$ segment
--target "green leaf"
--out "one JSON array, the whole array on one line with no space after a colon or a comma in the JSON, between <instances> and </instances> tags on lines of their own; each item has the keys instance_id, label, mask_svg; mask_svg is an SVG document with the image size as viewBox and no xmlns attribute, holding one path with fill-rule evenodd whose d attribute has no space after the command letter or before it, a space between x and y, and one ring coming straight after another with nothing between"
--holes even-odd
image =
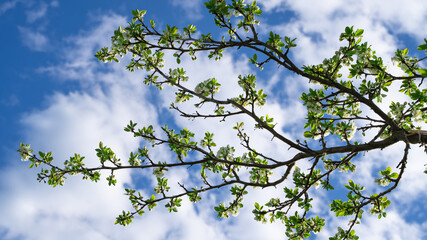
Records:
<instances>
[{"instance_id":1,"label":"green leaf","mask_svg":"<svg viewBox=\"0 0 427 240\"><path fill-rule=\"evenodd\" d=\"M399 174L395 172L391 174L390 177L391 178L396 179L394 178L398 178Z\"/></svg>"},{"instance_id":2,"label":"green leaf","mask_svg":"<svg viewBox=\"0 0 427 240\"><path fill-rule=\"evenodd\" d=\"M303 135L304 135L304 137L308 138L312 138L314 135L313 136L312 132L308 131L305 131Z\"/></svg>"},{"instance_id":3,"label":"green leaf","mask_svg":"<svg viewBox=\"0 0 427 240\"><path fill-rule=\"evenodd\" d=\"M408 48L405 48L402 52L403 57L405 54L406 56L408 52Z\"/></svg>"},{"instance_id":4,"label":"green leaf","mask_svg":"<svg viewBox=\"0 0 427 240\"><path fill-rule=\"evenodd\" d=\"M419 67L418 71L423 77L427 77L427 69L420 69Z\"/></svg>"},{"instance_id":5,"label":"green leaf","mask_svg":"<svg viewBox=\"0 0 427 240\"><path fill-rule=\"evenodd\" d=\"M355 37L359 37L363 34L364 30L362 29L358 29L355 33Z\"/></svg>"},{"instance_id":6,"label":"green leaf","mask_svg":"<svg viewBox=\"0 0 427 240\"><path fill-rule=\"evenodd\" d=\"M343 211L338 211L337 213L336 211L336 216L344 216L345 214L345 212Z\"/></svg>"},{"instance_id":7,"label":"green leaf","mask_svg":"<svg viewBox=\"0 0 427 240\"><path fill-rule=\"evenodd\" d=\"M392 170L391 167L387 167L385 171L385 172L388 176L390 174Z\"/></svg>"},{"instance_id":8,"label":"green leaf","mask_svg":"<svg viewBox=\"0 0 427 240\"><path fill-rule=\"evenodd\" d=\"M427 39L425 39L426 43L422 44L417 47L418 50L427 50Z\"/></svg>"}]
</instances>

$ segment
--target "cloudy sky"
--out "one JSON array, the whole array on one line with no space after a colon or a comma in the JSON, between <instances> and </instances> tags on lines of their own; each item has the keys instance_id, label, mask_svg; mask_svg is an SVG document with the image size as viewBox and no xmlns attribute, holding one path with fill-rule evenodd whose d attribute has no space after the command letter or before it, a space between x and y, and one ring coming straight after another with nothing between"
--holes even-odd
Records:
<instances>
[{"instance_id":1,"label":"cloudy sky","mask_svg":"<svg viewBox=\"0 0 427 240\"><path fill-rule=\"evenodd\" d=\"M122 130L130 119L142 126L152 124L157 128L166 123L177 128L191 126L191 130L198 133L208 130L216 132L217 141L224 145L238 143L230 127L237 120L221 123L214 121L188 121L167 109L174 94L170 88L159 93L141 83L145 72L127 72L124 64L106 64L98 62L93 56L102 46L109 46L111 33L120 26L125 26L133 9L144 9L148 11L146 18L155 20L158 26L195 24L202 33L214 31L212 18L204 8L202 0L184 0L138 1L132 0L110 1L2 0L0 4L1 57L0 62L0 127L0 146L2 153L0 161L0 239L148 239L152 240L175 239L284 239L283 224L262 224L254 221L251 211L254 201L267 202L271 196L280 196L282 189L252 190L244 203L247 207L238 217L217 221L213 206L221 201L227 201L226 195L216 193L204 196L204 200L195 206L185 202L178 213L170 214L161 207L137 219L128 227L113 225L115 218L121 211L130 209L130 204L123 194L125 186L132 186L147 194L153 186L149 172L124 172L119 174L119 184L112 188L103 182L95 184L77 177L68 179L63 187L52 188L36 181L37 170L27 168L27 164L20 161L16 150L21 142L29 144L36 150L52 151L57 161L64 161L76 152L86 156L89 165L96 166L94 151L100 140L115 150L118 156L124 159L140 145L139 141ZM315 64L332 55L340 47L338 37L347 25L365 29L364 38L389 65L392 71L397 71L389 60L397 48L409 48L411 54L427 35L427 5L424 0L397 1L361 0L356 1L316 0L264 0L259 2L264 13L259 31L263 33L272 31L297 39L298 48L291 54L297 65ZM182 64L191 78L189 84L212 77L218 78L226 86L220 91L223 96L233 95L236 84L238 74L259 74L260 84L269 94L269 104L261 111L273 114L283 134L293 139L301 138L305 110L298 98L308 86L307 82L274 66L260 72L250 66L245 55L231 51L226 53L222 61L214 62L201 55L197 63L184 59ZM379 220L374 216L365 215L361 224L356 227L361 239L426 239L427 225L427 191L427 177L422 172L427 159L421 148L412 146L407 171L399 187L390 197L392 201L387 218ZM385 165L396 166L402 154L402 145L397 145L384 151L376 151L359 157L357 161L358 173L349 177L374 191L381 191L372 180ZM325 230L311 239L326 239L340 226L346 226L345 219L336 219L328 210L328 203L335 197L342 197L340 191L329 193L320 190L313 193L316 198L313 211L327 219ZM287 149L272 140L268 134L258 133L255 146L278 158L289 156ZM169 172L170 182L180 181L191 184L191 172L184 169ZM156 160L166 160L174 157L165 148L153 153ZM349 176L336 174L334 181L345 184Z\"/></svg>"}]
</instances>

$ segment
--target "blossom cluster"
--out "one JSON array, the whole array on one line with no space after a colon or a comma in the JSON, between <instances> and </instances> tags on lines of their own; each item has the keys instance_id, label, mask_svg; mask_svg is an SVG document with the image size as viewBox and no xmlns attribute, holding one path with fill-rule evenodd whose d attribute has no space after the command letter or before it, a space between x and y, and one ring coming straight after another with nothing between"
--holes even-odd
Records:
<instances>
[{"instance_id":1,"label":"blossom cluster","mask_svg":"<svg viewBox=\"0 0 427 240\"><path fill-rule=\"evenodd\" d=\"M207 97L214 94L218 92L220 88L220 84L217 82L215 78L210 78L206 80L201 82L196 86L194 91L199 94L203 95L203 96Z\"/></svg>"},{"instance_id":2,"label":"blossom cluster","mask_svg":"<svg viewBox=\"0 0 427 240\"><path fill-rule=\"evenodd\" d=\"M217 152L217 157L221 159L224 159L228 161L233 161L234 159L234 154L235 150L234 147L230 147L228 144L226 147L221 147Z\"/></svg>"},{"instance_id":3,"label":"blossom cluster","mask_svg":"<svg viewBox=\"0 0 427 240\"><path fill-rule=\"evenodd\" d=\"M407 104L407 102L404 102L403 104L399 102L392 102L390 106L390 113L389 111L388 116L394 118L396 120L400 120L403 114L405 108Z\"/></svg>"},{"instance_id":4,"label":"blossom cluster","mask_svg":"<svg viewBox=\"0 0 427 240\"><path fill-rule=\"evenodd\" d=\"M229 218L231 216L235 217L239 214L239 210L238 212L237 208L227 207L225 207L224 203L221 202L218 206L217 208L223 210L222 212L221 210L221 217L224 218Z\"/></svg>"},{"instance_id":5,"label":"blossom cluster","mask_svg":"<svg viewBox=\"0 0 427 240\"><path fill-rule=\"evenodd\" d=\"M28 161L29 159L33 154L32 155L33 150L31 148L30 150L30 145L25 144L21 143L20 146L17 151L18 151L22 161Z\"/></svg>"},{"instance_id":6,"label":"blossom cluster","mask_svg":"<svg viewBox=\"0 0 427 240\"><path fill-rule=\"evenodd\" d=\"M169 71L170 79L175 82L184 81L188 81L189 77L185 75L186 73L183 68L177 68L175 69L169 69Z\"/></svg>"},{"instance_id":7,"label":"blossom cluster","mask_svg":"<svg viewBox=\"0 0 427 240\"><path fill-rule=\"evenodd\" d=\"M378 178L374 180L374 182L381 186L385 186L384 187L389 185L390 184L390 180L385 178Z\"/></svg>"}]
</instances>

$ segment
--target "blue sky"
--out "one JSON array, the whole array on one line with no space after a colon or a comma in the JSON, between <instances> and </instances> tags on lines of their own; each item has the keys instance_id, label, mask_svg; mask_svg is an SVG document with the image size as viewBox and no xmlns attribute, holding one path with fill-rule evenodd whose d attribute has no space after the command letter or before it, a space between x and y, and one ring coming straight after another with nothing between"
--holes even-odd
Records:
<instances>
[{"instance_id":1,"label":"blue sky","mask_svg":"<svg viewBox=\"0 0 427 240\"><path fill-rule=\"evenodd\" d=\"M157 128L165 123L179 127L190 126L196 134L211 129L217 130L216 138L224 140L224 145L239 143L226 124L213 121L188 121L169 111L168 106L174 95L170 88L158 93L142 84L143 72L130 73L125 70L125 63L107 64L97 62L93 56L97 50L110 44L110 37L115 29L126 24L133 9L148 9L147 19L154 19L158 26L195 24L201 32L215 31L212 19L204 8L202 0L120 1L71 1L5 0L0 3L0 29L2 37L0 65L0 123L1 129L0 146L3 153L0 159L0 239L130 239L283 239L283 226L279 224L263 224L255 222L251 212L254 201L265 202L281 193L281 189L252 190L245 203L248 207L236 218L218 221L212 207L220 201L228 201L222 194L209 195L197 206L185 204L177 214L168 214L162 207L136 220L130 227L113 226L114 218L124 209L129 209L130 205L124 194L123 184L133 186L146 193L153 183L147 179L151 172L136 173L124 172L119 175L119 186L109 187L103 182L96 184L84 182L78 177L68 179L64 187L54 189L36 181L36 170L26 168L27 164L20 161L16 150L21 142L30 143L35 150L52 151L57 161L63 161L76 152L86 156L89 164L96 164L94 150L100 140L112 147L123 160L141 143L122 130L129 120L145 125L152 124ZM365 29L365 38L390 66L390 71L399 72L389 61L396 49L408 47L412 53L427 35L427 5L423 0L397 1L362 0L356 1L266 0L259 2L264 13L260 32L264 29L297 38L298 47L291 55L298 65L319 63L339 48L338 36L347 25ZM292 138L301 138L305 110L298 98L308 83L271 65L261 73L249 66L246 55L228 51L221 62L213 62L202 56L197 63L184 59L182 64L194 82L214 76L225 82L221 94L232 95L237 83L226 79L237 79L238 74L253 73L259 74L260 84L270 96L268 105L260 111L273 114L283 133ZM401 185L391 196L393 203L386 219L379 221L367 214L357 228L362 239L427 239L426 197L427 179L423 173L426 156L418 146L412 146L408 169ZM403 147L398 145L385 151L374 151L358 159L358 174L351 176L353 180L374 190L381 190L372 182L379 170L386 165L396 166ZM322 191L313 192L316 199L314 211L328 219L328 227L314 239L328 239L338 225L346 226L346 221L331 216L326 205L334 197ZM287 151L267 134L259 134L255 143L258 149L269 151L271 155L279 158L289 156ZM169 172L170 182L182 181L191 184L190 172L183 169ZM165 148L155 153L154 157L159 160L173 158ZM344 183L348 177L344 174L335 174L335 182Z\"/></svg>"}]
</instances>

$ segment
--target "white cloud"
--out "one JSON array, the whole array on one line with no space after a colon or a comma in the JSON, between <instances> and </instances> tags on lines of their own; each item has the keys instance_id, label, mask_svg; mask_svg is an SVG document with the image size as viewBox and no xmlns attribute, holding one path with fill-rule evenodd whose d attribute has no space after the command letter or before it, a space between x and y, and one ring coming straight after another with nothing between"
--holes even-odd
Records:
<instances>
[{"instance_id":1,"label":"white cloud","mask_svg":"<svg viewBox=\"0 0 427 240\"><path fill-rule=\"evenodd\" d=\"M81 92L57 93L47 99L47 108L32 112L23 117L26 135L25 141L30 143L37 149L44 151L52 151L58 162L63 161L77 152L87 157L88 164L93 166L96 162L94 150L100 140L113 149L121 159L125 159L129 152L138 146L139 141L123 131L123 127L132 119L141 123L156 122L157 115L152 103L141 104L146 98L146 92L134 78L139 75L129 75L123 66L97 75L98 84L94 84L91 88ZM122 185L114 188L107 187L105 183L93 184L74 178L69 179L64 187L53 190L48 186L35 183L35 172L26 169L20 164L19 169L6 169L2 176L15 184L2 186L2 199L7 199L0 207L2 212L10 217L0 221L0 225L8 230L8 236L13 237L19 236L23 239L66 239L87 238L106 239L116 231L121 231L120 227L112 226L114 219L122 209L129 209L129 203L123 194L124 190ZM62 71L53 71L54 68L66 69L68 65L77 66L72 62L87 61L88 54L83 54L78 58L64 60L65 64L52 67L53 73L62 75ZM94 64L71 69L80 73L80 81L86 81L85 70L98 65ZM100 29L113 22L117 25L122 18L114 16L100 23ZM130 173L122 173L118 175L120 183L130 182ZM85 43L97 48L96 41L91 42L87 38ZM93 59L93 49L87 48L91 53L89 58ZM108 29L109 34L114 29ZM64 80L69 77L63 76Z\"/></svg>"},{"instance_id":2,"label":"white cloud","mask_svg":"<svg viewBox=\"0 0 427 240\"><path fill-rule=\"evenodd\" d=\"M201 19L203 15L202 15L201 11L202 1L198 0L172 0L172 5L181 8L186 13L185 16L186 17L191 20L196 20Z\"/></svg>"},{"instance_id":3,"label":"white cloud","mask_svg":"<svg viewBox=\"0 0 427 240\"><path fill-rule=\"evenodd\" d=\"M292 50L292 55L299 64L318 64L325 58L330 57L339 47L338 37L347 25L365 29L364 40L369 42L374 50L388 63L396 49L408 47L397 37L397 34L406 34L413 37L419 42L426 37L424 29L427 25L426 11L417 11L426 7L423 1L410 1L404 6L396 2L368 1L353 1L349 2L337 1L261 1L267 12L282 11L292 11L292 18L290 22L271 26L277 33L291 37L297 37L298 48ZM390 219L379 221L372 221L375 217L364 216L370 221L362 221L361 226L356 228L362 239L395 239L416 238L420 239L424 237L421 233L425 231L425 222L407 223L416 212L407 207L413 205L425 198L425 184L423 170L426 156L422 148L412 146L406 171L399 186L389 197L392 202ZM401 143L381 151L372 151L360 156L353 162L357 164L357 173L352 175L344 174L339 175L340 183L347 183L349 178L367 187L369 193L386 190L377 186L372 180L379 177L378 171L383 170L390 165L394 170L403 155L403 147ZM391 100L396 101L403 101L406 97L394 94L391 98L385 100L381 105L386 111ZM325 239L334 232L336 228L330 228L317 237ZM345 227L346 223L332 217L337 224ZM403 225L413 230L405 232L399 227ZM399 91L394 87L390 92ZM392 66L390 71L397 72ZM332 221L326 224L334 225ZM402 7L408 11L402 11ZM396 214L396 210L401 214Z\"/></svg>"},{"instance_id":4,"label":"white cloud","mask_svg":"<svg viewBox=\"0 0 427 240\"><path fill-rule=\"evenodd\" d=\"M142 79L142 74L126 72L123 64L109 65L108 70L93 59L93 51L108 43L108 36L119 24L123 23L124 18L115 15L102 18L97 28L92 31L70 39L73 47L66 48L64 59L61 64L43 69L59 79L78 81L82 86L82 90L66 93L56 93L46 99L46 107L23 116L24 130L27 136L25 140L38 150L54 152L54 158L61 162L77 152L87 157L88 165L96 165L94 150L100 140L115 150L120 158L125 159L129 152L136 149L139 142L121 129L131 119L140 124L157 124L157 112L147 95L147 90L138 79ZM230 227L225 234L221 230L228 222L218 223L215 219L215 215L212 210L212 202L208 197L209 208L199 208L198 211L186 202L178 214L168 214L162 207L147 216L135 219L135 223L129 227L124 229L118 226L111 226L115 216L123 209L129 209L129 202L123 195L123 185L112 188L106 186L105 182L98 184L83 182L77 177L68 179L64 187L52 190L49 186L34 183L35 172L24 169L9 169L2 176L13 182L13 186L3 185L1 193L8 196L6 204L1 206L1 210L11 217L6 221L0 221L0 225L7 230L9 238L19 236L25 239L56 239L95 238L100 239L128 237L130 239L138 239L142 236L152 239L237 239L237 233ZM228 57L228 61L222 62L216 72L221 71L225 65L231 72L237 68L233 66L233 59ZM119 175L119 182L134 185L128 172ZM188 175L185 171L172 174L171 181L178 178L187 182ZM156 160L169 157L167 151L158 153ZM200 66L205 69L212 64L205 62ZM21 222L21 226L15 226L14 222ZM19 214L14 210L20 209ZM230 238L225 235L235 236Z\"/></svg>"},{"instance_id":5,"label":"white cloud","mask_svg":"<svg viewBox=\"0 0 427 240\"><path fill-rule=\"evenodd\" d=\"M362 239L390 239L394 240L409 239L424 239L426 236L425 232L427 227L425 223L409 222L404 220L405 216L394 210L388 212L387 217L379 219L375 216L368 215L364 215L361 221L363 223L355 226L356 234ZM319 233L316 239L327 239L335 234L337 226L347 227L339 220L341 219L334 216L330 216L331 220L323 231Z\"/></svg>"},{"instance_id":6,"label":"white cloud","mask_svg":"<svg viewBox=\"0 0 427 240\"><path fill-rule=\"evenodd\" d=\"M0 5L0 16L12 9L15 8L18 3L23 3L24 7L29 10L25 11L26 17L28 19L26 19L28 23L32 23L41 18L45 16L49 7L58 7L60 3L56 0L51 1L49 4L43 1L38 2L34 1L12 0L11 1L7 1ZM39 5L35 8L34 5Z\"/></svg>"},{"instance_id":7,"label":"white cloud","mask_svg":"<svg viewBox=\"0 0 427 240\"><path fill-rule=\"evenodd\" d=\"M406 1L404 5L397 1L388 1L386 4L381 1L371 1L367 0L357 1L345 1L330 0L321 2L308 0L296 1L276 0L261 1L260 4L267 10L276 9L284 11L293 11L295 20L290 25L297 26L302 31L309 32L314 32L322 35L323 39L329 42L338 38L337 34L343 31L345 26L354 26L357 28L364 28L368 31L364 35L370 38L380 40L380 38L371 38L379 28L386 28L387 31L381 33L383 37L389 37L398 33L408 34L417 38L417 42L425 38L427 16L426 11L427 6L423 0L416 0ZM378 47L386 47L386 44L382 41L373 44L378 44ZM286 32L287 35L292 36L291 32Z\"/></svg>"},{"instance_id":8,"label":"white cloud","mask_svg":"<svg viewBox=\"0 0 427 240\"><path fill-rule=\"evenodd\" d=\"M137 73L127 73L122 64L110 65L107 70L93 59L93 51L103 45L108 45L108 35L125 19L118 16L104 17L99 26L90 33L69 39L74 43L73 48L66 49L63 63L43 69L54 76L67 80L79 81L83 87L82 91L66 93L57 93L47 99L47 108L30 113L23 118L27 137L26 141L38 149L54 152L56 159L66 159L75 152L81 153L86 156L90 164L96 164L96 160L92 157L99 140L110 146L125 160L127 153L135 149L138 142L122 130L127 121L131 119L141 124L148 123L156 125L156 111L147 98L146 87L141 86L142 75ZM96 236L101 239L108 235L117 236L124 233L117 227L109 228L118 211L129 208L129 202L122 197L123 187L119 186L112 191L103 184L92 184L75 179L67 182L65 187L56 192L42 185L32 186L34 192L41 191L44 196L36 195L29 197L31 204L26 204L23 213L30 213L22 228L14 228L5 221L0 224L11 230L11 235L25 234L22 230L34 227L38 229L37 234L44 239L56 238L65 233L72 238L76 238L71 232L81 231L88 236ZM135 239L143 234L151 239L192 239L196 238L213 239L238 239L241 233L229 225L229 221L217 222L211 206L218 202L208 201L201 206L210 206L206 209L199 207L197 213L192 206L185 205L178 214L172 215L161 209L144 217L136 219L135 223L124 231L130 239ZM220 76L230 76L237 80L237 75L248 71L246 59L235 59L226 54L224 61L217 64L201 59L201 64L194 66L190 60L189 72L197 80L216 74L222 82L236 83ZM249 238L255 236L262 236L264 232L270 232L271 236L279 237L282 225L262 225L252 221L250 207L240 217L235 219L237 226L242 226L249 222L254 230L245 232ZM12 192L10 201L22 197L25 191L25 182L35 180L26 178L17 181L22 185L16 193L8 187L5 192ZM236 139L235 133L225 128L217 133L217 139ZM259 135L258 145L264 149L270 146L270 135ZM177 179L189 182L186 172L173 173L170 181ZM229 88L230 84L225 84L222 94L232 94L235 88ZM120 181L132 184L129 174L122 174ZM201 124L191 130L201 133L208 124ZM104 208L110 209L97 217L97 213ZM277 155L281 151L278 146L271 154ZM45 229L50 225L50 229L58 229L48 234ZM103 204L95 205L103 199L110 199ZM53 206L52 199L63 204ZM17 220L22 221L21 215L13 215ZM50 199L47 204L41 203L44 198ZM266 201L270 198L266 194L262 199ZM72 226L65 230L65 222ZM198 71L201 69L212 69L206 72ZM222 125L215 120L215 126ZM95 224L99 216L102 220ZM37 217L44 220L36 222ZM280 108L276 107L275 111L280 112ZM252 207L254 200L249 200ZM19 170L15 175L22 174ZM87 225L93 226L88 230ZM166 157L159 154L159 158ZM83 193L94 193L87 195Z\"/></svg>"},{"instance_id":9,"label":"white cloud","mask_svg":"<svg viewBox=\"0 0 427 240\"><path fill-rule=\"evenodd\" d=\"M427 32L427 27L425 23L427 22L427 7L424 1L420 0L416 0L406 1L404 5L399 1L394 0L392 1L388 1L386 5L380 1L366 1L366 8L369 12L365 14L373 14L378 20L383 22L392 32L408 34L415 37L417 41L421 42L422 39L426 37L424 32Z\"/></svg>"},{"instance_id":10,"label":"white cloud","mask_svg":"<svg viewBox=\"0 0 427 240\"><path fill-rule=\"evenodd\" d=\"M18 27L18 29L21 35L21 39L24 45L27 47L31 50L36 51L44 51L48 50L49 46L49 40L43 33L35 31L26 27Z\"/></svg>"},{"instance_id":11,"label":"white cloud","mask_svg":"<svg viewBox=\"0 0 427 240\"><path fill-rule=\"evenodd\" d=\"M404 220L403 216L396 212L389 212L386 218L380 220L374 216L370 216L363 220L364 224L358 227L360 239L381 239L386 238L391 240L410 239L424 239L426 236L425 232L426 228L421 226L421 224L413 223L409 223Z\"/></svg>"},{"instance_id":12,"label":"white cloud","mask_svg":"<svg viewBox=\"0 0 427 240\"><path fill-rule=\"evenodd\" d=\"M285 1L281 0L262 0L264 1L259 1L258 4L259 4L263 7L263 11L269 12L273 10L277 10L282 8L285 3Z\"/></svg>"},{"instance_id":13,"label":"white cloud","mask_svg":"<svg viewBox=\"0 0 427 240\"><path fill-rule=\"evenodd\" d=\"M50 2L50 6L54 7L58 7L59 5L59 1L55 0L54 0Z\"/></svg>"},{"instance_id":14,"label":"white cloud","mask_svg":"<svg viewBox=\"0 0 427 240\"><path fill-rule=\"evenodd\" d=\"M93 56L101 47L108 46L111 44L110 38L113 33L120 25L123 26L126 24L126 18L109 12L108 16L100 16L94 24L98 24L98 27L90 30L90 32L85 32L78 34L80 35L70 37L64 40L73 47L66 47L62 53L62 57L64 61L63 66L48 66L38 69L41 73L46 72L51 74L61 80L71 80L80 82L85 87L91 86L96 83L103 82L113 83L117 80L111 77L100 79L97 72L107 70L106 65L100 65ZM113 65L108 65L109 68L121 69L123 66Z\"/></svg>"},{"instance_id":15,"label":"white cloud","mask_svg":"<svg viewBox=\"0 0 427 240\"><path fill-rule=\"evenodd\" d=\"M14 94L9 95L6 99L2 99L0 102L0 104L4 105L5 106L15 106L19 104L20 102L19 98Z\"/></svg>"},{"instance_id":16,"label":"white cloud","mask_svg":"<svg viewBox=\"0 0 427 240\"><path fill-rule=\"evenodd\" d=\"M49 5L44 2L40 2L40 6L39 4L38 8L34 8L26 11L27 22L32 23L42 18L46 15L48 8Z\"/></svg>"},{"instance_id":17,"label":"white cloud","mask_svg":"<svg viewBox=\"0 0 427 240\"><path fill-rule=\"evenodd\" d=\"M2 184L1 189L1 193L3 201L0 207L2 213L9 217L0 219L0 224L2 228L7 229L5 238L8 239L70 239L92 237L98 236L103 233L101 226L111 223L117 213L117 208L122 208L127 207L121 203L125 201L120 188L107 188L105 184L91 184L87 182L82 182L70 181L62 188L54 189L44 184L40 184L35 181L35 172L27 169L22 169L23 165L18 168L2 170L2 178L13 184ZM109 198L109 202L104 200Z\"/></svg>"},{"instance_id":18,"label":"white cloud","mask_svg":"<svg viewBox=\"0 0 427 240\"><path fill-rule=\"evenodd\" d=\"M45 25L47 21L46 20L44 24L40 24L35 28L30 27L26 26L27 27L18 26L18 31L20 32L22 43L31 50L43 52L49 50L51 42L47 36L46 29ZM26 22L29 24L35 23L41 19L45 19L49 9L55 7L59 6L58 1L53 1L49 3L49 4L43 1L37 2L31 1L27 1L22 5L24 5L23 9L25 9ZM5 11L14 7L19 1L9 2L10 4L5 3L3 9L7 9L3 11ZM2 8L0 5L0 16L1 14ZM6 7L9 6L9 8Z\"/></svg>"},{"instance_id":19,"label":"white cloud","mask_svg":"<svg viewBox=\"0 0 427 240\"><path fill-rule=\"evenodd\" d=\"M12 0L10 1L4 2L4 3L0 5L0 16L9 10L15 8L16 4L22 1L20 0Z\"/></svg>"},{"instance_id":20,"label":"white cloud","mask_svg":"<svg viewBox=\"0 0 427 240\"><path fill-rule=\"evenodd\" d=\"M112 225L114 218L120 210L129 208L129 202L123 195L123 186L108 188L105 183L95 184L72 179L64 187L53 190L46 186L34 183L35 173L27 170L7 169L1 177L15 183L11 186L1 184L2 194L7 194L7 202L0 207L0 212L6 212L10 219L0 221L0 225L8 230L11 237L20 235L28 239L64 239L64 235L72 239L78 238L115 239L126 237L130 239L170 239L257 239L262 238L283 239L283 224L263 225L254 221L251 212L254 201L265 202L272 196L282 196L281 187L258 190L251 190L252 194L244 201L246 207L238 217L223 221L216 221L212 205L222 200L223 196L209 195L196 209L186 202L178 214L168 214L161 206L153 212L135 219L135 223L126 228ZM71 46L63 52L64 58L61 64L40 69L60 79L78 81L82 90L68 93L57 93L47 98L45 108L29 113L23 120L27 137L26 142L45 151L53 151L56 158L64 160L75 152L85 154L91 164L95 164L94 151L99 140L112 147L123 159L139 145L138 141L122 131L125 124L132 119L141 125L152 124L158 126L159 116L155 100L149 98L148 88L141 86L142 73L126 73L123 64L109 64L108 68L96 62L93 58L94 51L109 44L110 35L117 26L126 22L124 17L112 14L108 17L101 17L97 27L69 39ZM337 38L345 25L354 21L366 24L367 31L365 35L378 47L381 53L390 54L397 45L397 41L382 23L370 20L368 15L360 17L351 11L338 14L338 10L347 9L338 2L318 4L313 11L300 3L293 3L292 7L300 18L282 27L274 26L278 31L283 31L289 36L298 36L300 47L295 51L299 61L306 63L315 63L330 55L337 47ZM236 81L238 74L251 72L244 56L237 57L227 53L222 62L214 63L201 56L198 64L188 61L183 63L192 79L199 81L214 76L224 84L219 96L224 97L233 95L238 87ZM302 125L303 117L301 104L289 99L271 96L270 104L263 111L274 114L279 123L277 129L291 138L295 136L295 130L288 128ZM422 225L405 223L403 216L390 212L388 221L377 224L369 216L359 228L362 237L373 231L368 226L374 223L379 226L370 239L381 239L394 230L402 239L410 233L405 227L421 238ZM198 134L212 128L216 133L216 140L219 146L235 143L235 133L227 126L242 118L238 117L229 120L226 124L216 121L195 121L190 123L183 118L175 118L178 126L189 126ZM293 153L277 141L271 141L271 135L253 130L253 125L248 124L246 128L251 135L257 150L268 152L272 156L285 158ZM296 77L287 77L284 81L282 75L271 74L273 82L263 81L268 91L277 93L276 86L285 82L281 95L297 97L306 84ZM409 165L404 190L396 192L396 199L408 194L412 197L419 196L425 185L417 169L421 163L417 161L416 165ZM373 161L360 165L362 175L372 178L371 172L378 166L371 162L378 160L374 157L366 159ZM167 107L175 94L166 88L161 94L163 107ZM172 178L190 182L188 172L179 171L170 174ZM121 183L137 184L128 172L120 175ZM182 4L186 7L197 4L189 1L174 1L175 5ZM386 159L399 151L395 150L378 155ZM284 5L278 1L268 1L271 8ZM166 151L157 153L158 158L170 157ZM387 224L402 226L402 228L386 228ZM358 10L364 3L353 3ZM327 235L319 235L319 239L327 239ZM322 203L317 203L318 213ZM21 226L16 226L15 222L22 222ZM193 106L183 106L189 110ZM417 153L418 159L424 155ZM413 182L418 184L409 188ZM336 225L344 223L337 220ZM326 233L333 231L327 228Z\"/></svg>"}]
</instances>

